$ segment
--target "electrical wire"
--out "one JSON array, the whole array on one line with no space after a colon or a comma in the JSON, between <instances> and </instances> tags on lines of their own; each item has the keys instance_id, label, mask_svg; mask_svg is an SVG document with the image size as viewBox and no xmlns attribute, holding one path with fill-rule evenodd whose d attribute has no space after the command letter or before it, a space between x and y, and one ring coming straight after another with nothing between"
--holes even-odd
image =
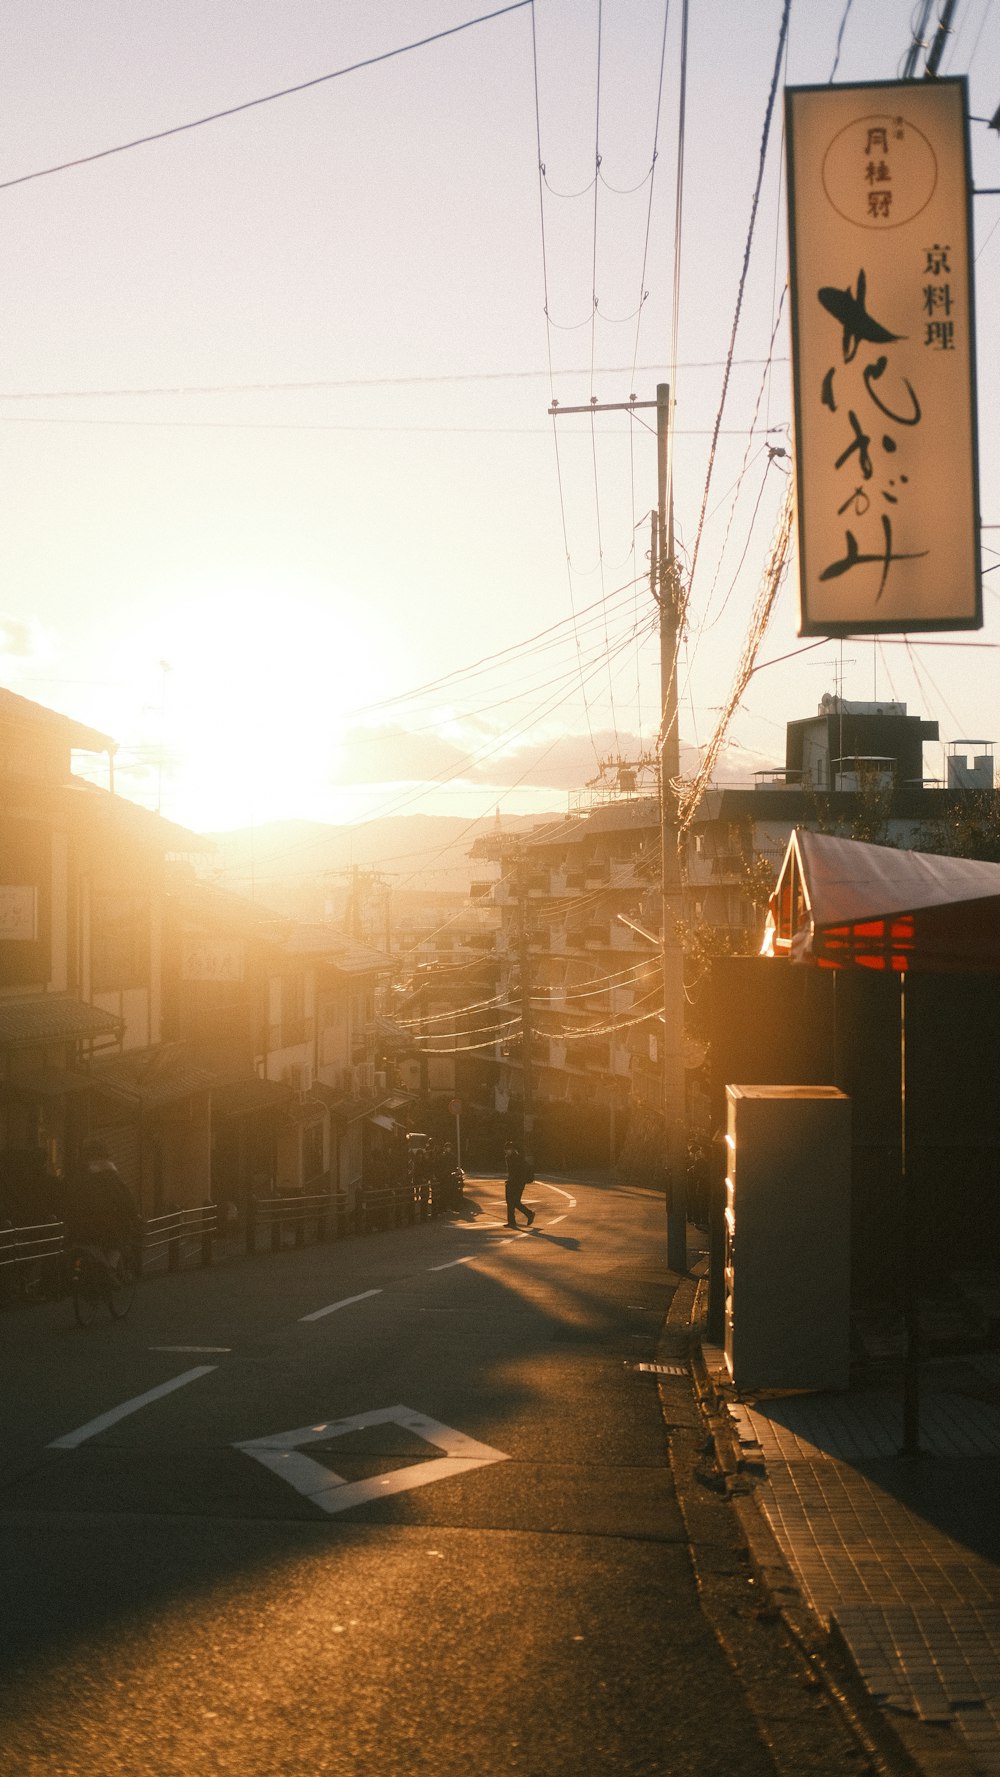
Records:
<instances>
[{"instance_id":1,"label":"electrical wire","mask_svg":"<svg viewBox=\"0 0 1000 1777\"><path fill-rule=\"evenodd\" d=\"M662 1009L662 999L660 1005L651 1007L636 1017L619 1020L612 1024L580 1030L564 1030L537 1032L532 1031L531 1036L545 1040L570 1043L607 1035L612 1035L645 1023ZM434 1049L424 1048L422 1052L427 1055L455 1055L492 1048L496 1041L505 1041L502 1036L490 1041L465 1045L456 1045ZM660 989L657 997L663 996Z\"/></svg>"},{"instance_id":2,"label":"electrical wire","mask_svg":"<svg viewBox=\"0 0 1000 1777\"><path fill-rule=\"evenodd\" d=\"M689 0L683 0L682 9L675 195L669 384L670 388L671 420L676 403L677 354L679 332L684 166L686 126ZM667 520L669 524L672 514L673 466L673 427L671 423L668 427L666 476Z\"/></svg>"},{"instance_id":3,"label":"electrical wire","mask_svg":"<svg viewBox=\"0 0 1000 1777\"><path fill-rule=\"evenodd\" d=\"M481 1026L467 1031L451 1033L428 1033L425 1038L418 1030L413 1032L410 1040L416 1044L439 1041L442 1036L449 1034L464 1038L488 1034L496 1041L502 1040L521 1024L520 1013L516 1012L510 1019L494 1024Z\"/></svg>"},{"instance_id":4,"label":"electrical wire","mask_svg":"<svg viewBox=\"0 0 1000 1777\"><path fill-rule=\"evenodd\" d=\"M757 175L749 222L728 354L715 427L720 427L727 397L735 346L748 274L757 214L765 170L771 123L787 36L791 0L784 1L776 55L765 113ZM717 447L718 433L716 429L711 445L704 489L688 579L688 600L697 567Z\"/></svg>"},{"instance_id":5,"label":"electrical wire","mask_svg":"<svg viewBox=\"0 0 1000 1777\"><path fill-rule=\"evenodd\" d=\"M549 993L560 997L557 1005L533 995L529 1003L534 1011L551 1012L572 1009L572 1004L579 1001L608 996L611 992L626 991L637 983L644 972L648 976L651 968L657 966L650 958L628 972L625 978L618 976L609 978L609 982L578 992L551 987Z\"/></svg>"},{"instance_id":6,"label":"electrical wire","mask_svg":"<svg viewBox=\"0 0 1000 1777\"><path fill-rule=\"evenodd\" d=\"M603 1L598 0L597 13L597 54L595 92L595 170L593 216L592 263L592 292L590 388L592 401L596 356L596 332L598 309L597 279L599 180L601 163L600 140ZM602 600L606 597L605 563L601 516L601 503L596 438L596 415L591 411L590 428L595 518ZM618 751L617 717L609 665L609 688L611 719Z\"/></svg>"},{"instance_id":7,"label":"electrical wire","mask_svg":"<svg viewBox=\"0 0 1000 1777\"><path fill-rule=\"evenodd\" d=\"M85 165L175 136L303 92L423 48L529 6L533 8L534 0L511 0L508 4L495 11L444 29L426 37L364 59L347 66L166 129L158 131L82 156L1 181L0 191Z\"/></svg>"},{"instance_id":8,"label":"electrical wire","mask_svg":"<svg viewBox=\"0 0 1000 1777\"><path fill-rule=\"evenodd\" d=\"M489 999L475 1002L438 1013L431 1013L415 1018L404 1018L394 1011L391 1015L393 1023L404 1029L420 1029L429 1024L459 1017L465 1017L495 1007L500 1010L510 1010L509 1002L504 994L498 994ZM421 991L422 984L414 989L414 993Z\"/></svg>"},{"instance_id":9,"label":"electrical wire","mask_svg":"<svg viewBox=\"0 0 1000 1777\"><path fill-rule=\"evenodd\" d=\"M787 566L794 512L793 484L790 479L772 543L770 556L761 580L741 658L733 684L692 784L679 786L678 809L678 840L691 824L711 776L734 715L754 669L757 653L764 637Z\"/></svg>"},{"instance_id":10,"label":"electrical wire","mask_svg":"<svg viewBox=\"0 0 1000 1777\"><path fill-rule=\"evenodd\" d=\"M534 92L539 201L539 214L546 344L551 408L555 402L555 385L553 368L547 247L546 242L544 194L545 167L542 155L539 78L535 10L532 4L531 17L533 81ZM558 495L570 611L575 633L576 615L573 577L557 426L553 415L552 430ZM598 755L589 706L585 690L578 638L576 643L580 686L588 734L595 759Z\"/></svg>"},{"instance_id":11,"label":"electrical wire","mask_svg":"<svg viewBox=\"0 0 1000 1777\"><path fill-rule=\"evenodd\" d=\"M34 390L0 390L0 402L160 397L180 397L243 393L296 393L335 390L533 380L545 377L551 381L557 376L580 378L590 374L587 367L558 370L551 365L541 370L327 379L286 382L261 382L103 387L88 389ZM658 364L605 366L593 373L602 376L634 376L636 371L657 372L662 367ZM725 360L690 360L680 367L688 369L714 369L723 367ZM759 364L765 360L748 358L733 361L743 367Z\"/></svg>"},{"instance_id":12,"label":"electrical wire","mask_svg":"<svg viewBox=\"0 0 1000 1777\"><path fill-rule=\"evenodd\" d=\"M699 629L699 637L719 621L725 610L735 585L735 575L718 614L709 625L708 617L735 517L737 502L750 464L760 453L751 454L756 423L773 364L773 350L788 288L787 281L782 289L772 329L769 352L759 385L742 464L733 488L733 497L726 529L719 552L715 572L705 605L704 613ZM757 500L737 574L745 558L763 491L763 483ZM769 452L765 473L765 481L775 454L783 454L763 445Z\"/></svg>"},{"instance_id":13,"label":"electrical wire","mask_svg":"<svg viewBox=\"0 0 1000 1777\"><path fill-rule=\"evenodd\" d=\"M846 0L837 35L835 56L828 83L833 85L839 64L845 31L854 0Z\"/></svg>"},{"instance_id":14,"label":"electrical wire","mask_svg":"<svg viewBox=\"0 0 1000 1777\"><path fill-rule=\"evenodd\" d=\"M654 124L652 157L648 176L649 189L640 281L640 290L645 291L646 275L651 228L655 173L658 156L659 131L662 105L670 0L665 0L656 111ZM635 382L642 317L645 297L639 304L631 374L631 380L633 387Z\"/></svg>"},{"instance_id":15,"label":"electrical wire","mask_svg":"<svg viewBox=\"0 0 1000 1777\"><path fill-rule=\"evenodd\" d=\"M911 43L902 61L901 78L912 80L915 76L917 59L921 50L926 48L926 31L934 0L921 0L919 23L915 22L917 14L916 6L911 13Z\"/></svg>"}]
</instances>

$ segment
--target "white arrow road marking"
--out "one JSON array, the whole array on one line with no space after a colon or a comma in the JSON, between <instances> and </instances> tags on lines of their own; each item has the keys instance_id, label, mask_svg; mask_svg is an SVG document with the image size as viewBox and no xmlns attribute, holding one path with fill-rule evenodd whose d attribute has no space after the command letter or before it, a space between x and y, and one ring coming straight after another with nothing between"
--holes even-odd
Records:
<instances>
[{"instance_id":1,"label":"white arrow road marking","mask_svg":"<svg viewBox=\"0 0 1000 1777\"><path fill-rule=\"evenodd\" d=\"M503 1453L404 1405L365 1412L345 1419L236 1443L235 1447L250 1455L330 1515L353 1506L415 1488L509 1458ZM301 1452L302 1446L329 1440L355 1430L394 1423L447 1453L443 1457L352 1483Z\"/></svg>"},{"instance_id":2,"label":"white arrow road marking","mask_svg":"<svg viewBox=\"0 0 1000 1777\"><path fill-rule=\"evenodd\" d=\"M375 1288L341 1300L305 1315L300 1318L302 1322L310 1322L315 1321L346 1307L382 1293L382 1288Z\"/></svg>"},{"instance_id":3,"label":"white arrow road marking","mask_svg":"<svg viewBox=\"0 0 1000 1777\"><path fill-rule=\"evenodd\" d=\"M218 1366L203 1365L193 1368L97 1417L79 1428L52 1441L48 1447L70 1449L75 1448L90 1438L155 1401L215 1370Z\"/></svg>"}]
</instances>

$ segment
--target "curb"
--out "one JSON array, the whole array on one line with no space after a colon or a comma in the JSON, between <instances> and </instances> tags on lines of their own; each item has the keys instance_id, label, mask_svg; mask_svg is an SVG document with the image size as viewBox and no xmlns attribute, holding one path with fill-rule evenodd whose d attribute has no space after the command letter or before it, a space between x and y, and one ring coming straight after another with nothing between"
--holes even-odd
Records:
<instances>
[{"instance_id":1,"label":"curb","mask_svg":"<svg viewBox=\"0 0 1000 1777\"><path fill-rule=\"evenodd\" d=\"M688 1357L696 1400L714 1456L720 1490L728 1497L746 1542L749 1560L770 1608L779 1616L808 1666L823 1687L874 1770L891 1777L979 1777L978 1769L948 1728L904 1718L890 1718L870 1694L835 1623L827 1631L806 1600L754 1493L765 1472L763 1462L741 1451L736 1426L707 1369L699 1329L708 1279L687 1274L679 1282L665 1322L664 1337L672 1355Z\"/></svg>"}]
</instances>

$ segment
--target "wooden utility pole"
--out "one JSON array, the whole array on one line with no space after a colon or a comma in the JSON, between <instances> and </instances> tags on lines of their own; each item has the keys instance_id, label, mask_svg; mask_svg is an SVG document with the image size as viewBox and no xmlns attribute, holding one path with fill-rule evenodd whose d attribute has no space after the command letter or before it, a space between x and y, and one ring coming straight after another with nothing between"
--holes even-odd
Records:
<instances>
[{"instance_id":1,"label":"wooden utility pole","mask_svg":"<svg viewBox=\"0 0 1000 1777\"><path fill-rule=\"evenodd\" d=\"M531 1010L530 1006L531 982L529 907L527 877L527 864L522 852L517 865L519 972L521 1024L522 1104L522 1154L526 1157L530 1150L533 1128L533 1067Z\"/></svg>"},{"instance_id":2,"label":"wooden utility pole","mask_svg":"<svg viewBox=\"0 0 1000 1777\"><path fill-rule=\"evenodd\" d=\"M684 993L681 930L683 901L678 839L678 796L675 786L680 774L677 659L681 617L680 583L674 551L672 497L669 484L670 386L658 383L656 401L635 401L568 407L553 402L547 412L552 416L657 407L658 502L654 515L651 584L660 612L661 710L659 764L661 839L663 1026L663 1097L664 1135L663 1161L667 1184L667 1258L670 1269L686 1272L687 1140L685 1093Z\"/></svg>"},{"instance_id":3,"label":"wooden utility pole","mask_svg":"<svg viewBox=\"0 0 1000 1777\"><path fill-rule=\"evenodd\" d=\"M655 562L660 623L661 721L659 762L661 854L663 1001L663 1071L664 1159L667 1181L667 1264L673 1271L686 1272L687 1131L686 1126L683 956L681 934L683 903L678 837L678 798L676 786L680 773L677 664L680 624L680 587L674 551L672 500L668 482L670 410L670 385L657 384L657 432L658 490Z\"/></svg>"}]
</instances>

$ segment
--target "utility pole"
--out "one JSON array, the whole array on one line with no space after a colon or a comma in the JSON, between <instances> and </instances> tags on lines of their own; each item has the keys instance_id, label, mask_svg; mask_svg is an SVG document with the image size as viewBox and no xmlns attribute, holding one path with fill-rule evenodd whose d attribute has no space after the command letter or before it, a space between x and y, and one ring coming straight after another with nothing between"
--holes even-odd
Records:
<instances>
[{"instance_id":1,"label":"utility pole","mask_svg":"<svg viewBox=\"0 0 1000 1777\"><path fill-rule=\"evenodd\" d=\"M674 551L672 495L669 485L670 430L670 388L658 383L655 403L630 397L628 402L565 407L554 401L548 410L550 416L657 408L658 501L654 516L650 584L660 612L661 711L659 768L661 841L662 965L664 1005L662 1098L664 1123L663 1159L667 1182L667 1262L672 1271L687 1271L687 1129L686 1125L683 956L680 927L684 912L678 840L678 796L675 786L680 774L677 658L681 616L680 582Z\"/></svg>"},{"instance_id":2,"label":"utility pole","mask_svg":"<svg viewBox=\"0 0 1000 1777\"><path fill-rule=\"evenodd\" d=\"M659 775L660 793L663 996L663 1071L664 1159L667 1181L667 1262L670 1269L682 1273L687 1271L687 1141L685 1092L684 995L681 931L683 901L678 839L678 798L676 786L680 774L677 661L680 626L680 585L674 551L672 498L668 483L670 427L670 390L667 384L657 384L657 442L658 488L655 563L660 624L661 718Z\"/></svg>"},{"instance_id":3,"label":"utility pole","mask_svg":"<svg viewBox=\"0 0 1000 1777\"><path fill-rule=\"evenodd\" d=\"M522 1088L522 1156L528 1156L533 1128L533 1068L530 1000L531 978L529 912L527 881L527 864L522 852L517 865L518 930L520 993Z\"/></svg>"}]
</instances>

